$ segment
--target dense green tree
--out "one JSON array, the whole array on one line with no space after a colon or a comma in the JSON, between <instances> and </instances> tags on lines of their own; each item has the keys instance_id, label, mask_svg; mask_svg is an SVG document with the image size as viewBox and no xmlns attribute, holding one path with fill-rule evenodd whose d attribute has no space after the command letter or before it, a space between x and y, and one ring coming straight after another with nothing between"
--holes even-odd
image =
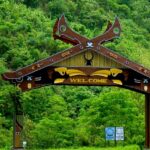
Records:
<instances>
[{"instance_id":1,"label":"dense green tree","mask_svg":"<svg viewBox=\"0 0 150 150\"><path fill-rule=\"evenodd\" d=\"M80 132L78 136L79 136L80 142L88 143L88 145L95 145L93 146L104 144L105 135L104 134L104 128L109 126L118 127L122 126L125 130L125 134L126 142L135 143L141 142L140 140L144 141L143 137L144 133L142 133L141 127L144 128L144 117L142 113L139 113L139 109L135 106L139 103L131 94L131 92L124 90L115 90L117 89L106 92L101 92L99 96L96 96L89 99L85 99L83 102L83 106L78 121L78 127L77 127ZM139 100L141 105L143 100L142 98ZM88 138L83 137L86 135ZM86 139L87 141L84 140Z\"/></svg>"},{"instance_id":2,"label":"dense green tree","mask_svg":"<svg viewBox=\"0 0 150 150\"><path fill-rule=\"evenodd\" d=\"M113 23L115 16L120 18L122 29L121 37L111 43L105 44L105 46L134 61L142 64L149 68L150 64L149 58L150 56L150 45L149 41L150 37L150 21L149 17L150 11L150 4L149 0L139 0L135 1L129 0L54 0L0 0L0 72L1 74L9 70L17 69L30 64L38 60L63 50L71 46L57 40L53 41L52 30L55 20L64 13L70 26L79 33L91 38L105 31L109 19ZM105 144L104 133L105 126L123 126L125 129L125 144L134 143L141 144L144 139L144 96L133 92L116 88L98 87L49 86L20 94L20 99L23 105L25 117L25 124L24 139L26 139L30 148L37 147L41 148L56 147L79 146L102 146ZM13 102L13 97L19 90L15 87L4 81L0 78L0 147L10 147L12 136L12 118L14 109Z\"/></svg>"}]
</instances>

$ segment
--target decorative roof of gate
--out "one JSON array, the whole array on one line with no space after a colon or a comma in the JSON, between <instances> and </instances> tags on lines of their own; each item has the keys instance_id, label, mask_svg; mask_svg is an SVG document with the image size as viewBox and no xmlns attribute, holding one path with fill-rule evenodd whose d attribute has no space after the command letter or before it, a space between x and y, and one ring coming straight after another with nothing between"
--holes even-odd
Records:
<instances>
[{"instance_id":1,"label":"decorative roof of gate","mask_svg":"<svg viewBox=\"0 0 150 150\"><path fill-rule=\"evenodd\" d=\"M136 63L107 48L102 45L103 43L111 41L114 39L119 37L121 32L121 27L118 18L116 18L114 23L112 25L109 21L106 31L103 34L98 36L91 39L89 39L77 33L70 28L69 27L66 22L64 15L58 19L54 25L53 34L54 39L58 39L63 41L63 42L72 44L74 46L70 48L51 56L48 58L41 60L30 65L13 72L7 72L3 74L3 78L6 80L18 79L22 77L26 76L32 73L36 72L49 66L53 66L65 60L73 58L73 57L83 53L85 60L86 61L85 66L91 66L92 68L91 62L93 58L93 53L96 54L100 55L117 63L126 68L128 68L146 77L150 78L150 70Z\"/></svg>"}]
</instances>

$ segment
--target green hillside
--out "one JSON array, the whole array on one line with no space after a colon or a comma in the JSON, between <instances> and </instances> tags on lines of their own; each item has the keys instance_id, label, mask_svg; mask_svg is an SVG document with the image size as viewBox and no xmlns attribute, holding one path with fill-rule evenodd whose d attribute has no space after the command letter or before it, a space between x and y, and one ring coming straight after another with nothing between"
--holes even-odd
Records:
<instances>
[{"instance_id":1,"label":"green hillside","mask_svg":"<svg viewBox=\"0 0 150 150\"><path fill-rule=\"evenodd\" d=\"M68 24L77 32L91 38L104 32L109 19L112 23L118 15L122 28L121 38L115 40L111 43L104 45L137 63L141 64L150 69L150 0L144 0L61 0L0 0L0 72L1 74L7 71L14 70L25 66L63 50L71 46L57 40L55 42L52 36L53 26L57 18L64 14L68 20ZM125 138L124 145L133 144L144 145L145 132L144 129L144 95L127 90L114 87L91 87L81 86L77 87L71 86L49 86L27 92L21 94L21 101L23 106L25 119L24 120L25 124L24 137L28 144L28 149L39 148L52 148L75 147L96 147L105 147L105 141L104 128L110 126L122 126L125 130ZM12 120L14 111L12 95L16 92L16 88L0 78L0 147L10 148L12 144L12 128L13 124ZM113 146L114 142L110 142L110 146ZM119 141L117 145L123 145Z\"/></svg>"}]
</instances>

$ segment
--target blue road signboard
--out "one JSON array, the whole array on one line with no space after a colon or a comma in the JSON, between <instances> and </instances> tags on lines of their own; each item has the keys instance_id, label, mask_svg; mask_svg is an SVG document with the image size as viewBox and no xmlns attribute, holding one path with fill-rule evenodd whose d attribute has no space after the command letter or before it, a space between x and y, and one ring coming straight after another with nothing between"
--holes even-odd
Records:
<instances>
[{"instance_id":1,"label":"blue road signboard","mask_svg":"<svg viewBox=\"0 0 150 150\"><path fill-rule=\"evenodd\" d=\"M105 131L106 140L115 140L115 127L107 127L106 126Z\"/></svg>"}]
</instances>

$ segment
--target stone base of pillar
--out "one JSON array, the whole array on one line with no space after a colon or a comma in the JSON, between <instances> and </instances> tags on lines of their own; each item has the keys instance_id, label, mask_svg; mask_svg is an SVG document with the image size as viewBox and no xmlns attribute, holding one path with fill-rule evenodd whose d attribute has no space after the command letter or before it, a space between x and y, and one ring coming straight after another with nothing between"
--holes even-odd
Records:
<instances>
[{"instance_id":1,"label":"stone base of pillar","mask_svg":"<svg viewBox=\"0 0 150 150\"><path fill-rule=\"evenodd\" d=\"M150 150L150 148L144 148L144 150Z\"/></svg>"}]
</instances>

